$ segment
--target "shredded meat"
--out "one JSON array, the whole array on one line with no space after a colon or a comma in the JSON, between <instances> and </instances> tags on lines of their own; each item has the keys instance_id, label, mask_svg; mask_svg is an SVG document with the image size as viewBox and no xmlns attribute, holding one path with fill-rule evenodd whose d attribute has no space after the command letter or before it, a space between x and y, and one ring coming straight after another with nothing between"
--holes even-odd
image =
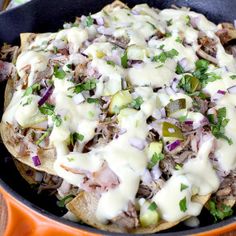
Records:
<instances>
[{"instance_id":1,"label":"shredded meat","mask_svg":"<svg viewBox=\"0 0 236 236\"><path fill-rule=\"evenodd\" d=\"M216 51L217 51L216 47L216 43L217 43L214 39L210 38L205 35L198 37L198 42L201 46L201 49L207 54L215 58L216 56Z\"/></svg>"},{"instance_id":2,"label":"shredded meat","mask_svg":"<svg viewBox=\"0 0 236 236\"><path fill-rule=\"evenodd\" d=\"M236 170L232 170L229 174L222 179L222 181L218 190L215 194L215 196L217 200L217 202L219 202L223 203L229 201L227 200L232 200L236 201Z\"/></svg>"},{"instance_id":3,"label":"shredded meat","mask_svg":"<svg viewBox=\"0 0 236 236\"><path fill-rule=\"evenodd\" d=\"M122 212L122 213L115 217L111 220L112 223L117 225L125 231L130 231L128 230L133 229L137 227L139 222L137 212L134 205L130 202L129 202L128 206L128 210L126 212Z\"/></svg>"},{"instance_id":4,"label":"shredded meat","mask_svg":"<svg viewBox=\"0 0 236 236\"><path fill-rule=\"evenodd\" d=\"M0 60L0 82L1 82L8 79L9 77L10 79L10 76L14 73L15 69L14 65L11 63Z\"/></svg>"},{"instance_id":5,"label":"shredded meat","mask_svg":"<svg viewBox=\"0 0 236 236\"><path fill-rule=\"evenodd\" d=\"M206 53L204 50L200 49L196 52L199 57L211 62L212 62L212 63L217 65L218 62L216 58Z\"/></svg>"},{"instance_id":6,"label":"shredded meat","mask_svg":"<svg viewBox=\"0 0 236 236\"><path fill-rule=\"evenodd\" d=\"M221 29L219 29L216 33L216 34L220 39L221 43L224 45L228 43L232 40L236 39L236 29L235 29L233 24L229 23L222 23L221 25L220 23Z\"/></svg>"},{"instance_id":7,"label":"shredded meat","mask_svg":"<svg viewBox=\"0 0 236 236\"><path fill-rule=\"evenodd\" d=\"M123 49L126 49L128 45L130 40L129 39L122 36L123 37L114 38L116 37L110 36L112 37L107 37L107 41Z\"/></svg>"},{"instance_id":8,"label":"shredded meat","mask_svg":"<svg viewBox=\"0 0 236 236\"><path fill-rule=\"evenodd\" d=\"M61 165L62 168L75 174L85 175L84 176L84 181L81 186L82 189L88 192L103 192L116 187L119 183L119 180L115 173L110 169L106 163L104 163L102 167L98 171L91 173L91 172L73 168L68 167L64 165Z\"/></svg>"}]
</instances>

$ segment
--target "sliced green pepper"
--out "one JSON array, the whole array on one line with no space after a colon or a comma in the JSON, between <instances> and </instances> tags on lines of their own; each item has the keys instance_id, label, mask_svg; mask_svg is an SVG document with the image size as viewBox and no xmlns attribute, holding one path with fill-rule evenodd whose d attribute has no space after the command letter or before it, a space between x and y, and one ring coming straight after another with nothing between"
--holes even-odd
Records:
<instances>
[{"instance_id":1,"label":"sliced green pepper","mask_svg":"<svg viewBox=\"0 0 236 236\"><path fill-rule=\"evenodd\" d=\"M163 122L162 127L162 133L163 137L166 141L179 140L184 140L184 137L179 127L176 126L172 124L167 122Z\"/></svg>"},{"instance_id":2,"label":"sliced green pepper","mask_svg":"<svg viewBox=\"0 0 236 236\"><path fill-rule=\"evenodd\" d=\"M182 98L175 100L168 103L165 107L166 114L167 116L171 116L174 113L181 110L186 108L186 99Z\"/></svg>"}]
</instances>

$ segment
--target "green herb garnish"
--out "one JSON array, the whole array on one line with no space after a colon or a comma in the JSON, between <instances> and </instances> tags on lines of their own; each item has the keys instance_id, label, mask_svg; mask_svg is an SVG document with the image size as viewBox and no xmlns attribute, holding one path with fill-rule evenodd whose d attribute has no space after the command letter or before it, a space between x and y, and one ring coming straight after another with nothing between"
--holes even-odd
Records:
<instances>
[{"instance_id":1,"label":"green herb garnish","mask_svg":"<svg viewBox=\"0 0 236 236\"><path fill-rule=\"evenodd\" d=\"M114 63L116 62L111 61L107 61L107 64L113 66L114 68L116 64Z\"/></svg>"},{"instance_id":2,"label":"green herb garnish","mask_svg":"<svg viewBox=\"0 0 236 236\"><path fill-rule=\"evenodd\" d=\"M33 92L35 92L39 91L41 87L39 83L36 83L26 89L23 95L23 96L27 96L31 94L33 94Z\"/></svg>"},{"instance_id":3,"label":"green herb garnish","mask_svg":"<svg viewBox=\"0 0 236 236\"><path fill-rule=\"evenodd\" d=\"M93 25L94 20L91 16L90 14L87 18L86 16L86 20L85 23L87 27L89 27Z\"/></svg>"},{"instance_id":4,"label":"green herb garnish","mask_svg":"<svg viewBox=\"0 0 236 236\"><path fill-rule=\"evenodd\" d=\"M131 102L131 107L138 110L139 109L140 109L141 104L144 102L142 97L140 96L136 98Z\"/></svg>"},{"instance_id":5,"label":"green herb garnish","mask_svg":"<svg viewBox=\"0 0 236 236\"><path fill-rule=\"evenodd\" d=\"M72 200L75 196L73 194L69 194L71 195L68 195L65 197L58 201L57 202L57 206L59 207L63 207L61 208L65 207L66 204Z\"/></svg>"},{"instance_id":6,"label":"green herb garnish","mask_svg":"<svg viewBox=\"0 0 236 236\"><path fill-rule=\"evenodd\" d=\"M185 73L185 71L183 67L178 63L177 62L176 71L177 74L181 74Z\"/></svg>"},{"instance_id":7,"label":"green herb garnish","mask_svg":"<svg viewBox=\"0 0 236 236\"><path fill-rule=\"evenodd\" d=\"M54 123L56 126L57 127L59 127L61 125L62 121L61 117L60 116L60 115L53 114L52 119Z\"/></svg>"},{"instance_id":8,"label":"green herb garnish","mask_svg":"<svg viewBox=\"0 0 236 236\"><path fill-rule=\"evenodd\" d=\"M70 144L74 146L74 144L78 141L83 141L84 139L84 135L83 135L79 133L75 132L75 133L70 134Z\"/></svg>"},{"instance_id":9,"label":"green herb garnish","mask_svg":"<svg viewBox=\"0 0 236 236\"><path fill-rule=\"evenodd\" d=\"M125 51L125 52L121 58L121 64L123 68L127 68L128 66L128 60L127 51Z\"/></svg>"},{"instance_id":10,"label":"green herb garnish","mask_svg":"<svg viewBox=\"0 0 236 236\"><path fill-rule=\"evenodd\" d=\"M173 58L179 54L177 50L173 49L170 49L172 50L162 52L160 55L156 56L153 57L153 61L157 62L158 61L163 62L161 63L165 63L165 62L168 58L172 59Z\"/></svg>"},{"instance_id":11,"label":"green herb garnish","mask_svg":"<svg viewBox=\"0 0 236 236\"><path fill-rule=\"evenodd\" d=\"M149 163L148 164L148 169L152 169L157 163L158 162L164 159L164 154L160 153L158 154L155 152L152 156L152 157Z\"/></svg>"},{"instance_id":12,"label":"green herb garnish","mask_svg":"<svg viewBox=\"0 0 236 236\"><path fill-rule=\"evenodd\" d=\"M181 201L180 199L179 206L181 211L183 212L187 211L187 201L185 196Z\"/></svg>"},{"instance_id":13,"label":"green herb garnish","mask_svg":"<svg viewBox=\"0 0 236 236\"><path fill-rule=\"evenodd\" d=\"M50 128L48 128L44 134L34 143L37 145L39 145L45 138L49 136L52 130L51 126Z\"/></svg>"},{"instance_id":14,"label":"green herb garnish","mask_svg":"<svg viewBox=\"0 0 236 236\"><path fill-rule=\"evenodd\" d=\"M46 102L47 103L45 103L40 107L39 108L40 112L45 115L53 115L54 113L55 106L50 104Z\"/></svg>"},{"instance_id":15,"label":"green herb garnish","mask_svg":"<svg viewBox=\"0 0 236 236\"><path fill-rule=\"evenodd\" d=\"M96 88L96 79L90 79L83 83L81 83L73 87L72 86L74 93L76 93L77 94L82 92L83 91L88 91L93 89Z\"/></svg>"},{"instance_id":16,"label":"green herb garnish","mask_svg":"<svg viewBox=\"0 0 236 236\"><path fill-rule=\"evenodd\" d=\"M188 188L188 186L182 183L181 182L180 191L182 191Z\"/></svg>"},{"instance_id":17,"label":"green herb garnish","mask_svg":"<svg viewBox=\"0 0 236 236\"><path fill-rule=\"evenodd\" d=\"M98 104L99 103L99 99L97 98L87 98L87 102L91 104L91 103L95 103Z\"/></svg>"},{"instance_id":18,"label":"green herb garnish","mask_svg":"<svg viewBox=\"0 0 236 236\"><path fill-rule=\"evenodd\" d=\"M228 138L224 133L225 133L225 128L227 125L229 121L230 120L226 118L226 109L227 108L223 107L217 110L217 119L216 121L212 115L208 116L209 121L211 125L211 130L213 135L218 139L223 139L227 141L229 145L232 145L232 139Z\"/></svg>"},{"instance_id":19,"label":"green herb garnish","mask_svg":"<svg viewBox=\"0 0 236 236\"><path fill-rule=\"evenodd\" d=\"M219 207L217 207L216 202L214 200L210 200L208 205L209 205L210 214L214 217L215 222L219 220L223 220L226 217L228 217L232 215L233 213L233 211L231 207L224 204L223 204Z\"/></svg>"},{"instance_id":20,"label":"green herb garnish","mask_svg":"<svg viewBox=\"0 0 236 236\"><path fill-rule=\"evenodd\" d=\"M168 20L167 21L166 20L167 26L171 26L173 23L173 19Z\"/></svg>"},{"instance_id":21,"label":"green herb garnish","mask_svg":"<svg viewBox=\"0 0 236 236\"><path fill-rule=\"evenodd\" d=\"M152 211L156 210L157 208L157 206L155 202L153 202L149 205L148 209Z\"/></svg>"},{"instance_id":22,"label":"green herb garnish","mask_svg":"<svg viewBox=\"0 0 236 236\"><path fill-rule=\"evenodd\" d=\"M53 74L56 78L60 79L64 79L66 75L65 71L61 68L57 67L59 66L54 66L54 72Z\"/></svg>"},{"instance_id":23,"label":"green herb garnish","mask_svg":"<svg viewBox=\"0 0 236 236\"><path fill-rule=\"evenodd\" d=\"M151 26L153 30L156 30L157 29L155 25L148 21L146 22Z\"/></svg>"},{"instance_id":24,"label":"green herb garnish","mask_svg":"<svg viewBox=\"0 0 236 236\"><path fill-rule=\"evenodd\" d=\"M232 75L229 77L233 80L236 80L236 75Z\"/></svg>"}]
</instances>

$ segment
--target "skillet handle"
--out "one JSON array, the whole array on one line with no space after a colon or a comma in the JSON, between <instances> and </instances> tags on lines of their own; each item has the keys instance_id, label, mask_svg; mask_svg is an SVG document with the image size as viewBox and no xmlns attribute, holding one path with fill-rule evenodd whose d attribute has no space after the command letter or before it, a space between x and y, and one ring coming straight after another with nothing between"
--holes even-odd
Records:
<instances>
[{"instance_id":1,"label":"skillet handle","mask_svg":"<svg viewBox=\"0 0 236 236\"><path fill-rule=\"evenodd\" d=\"M96 234L84 231L85 230L78 229L62 224L44 216L34 211L23 204L16 199L8 193L0 186L0 192L3 196L6 203L8 212L7 213L7 224L4 236L17 236L21 235L28 236L37 236L41 235L46 236L50 236L54 235L61 236L95 236Z\"/></svg>"}]
</instances>

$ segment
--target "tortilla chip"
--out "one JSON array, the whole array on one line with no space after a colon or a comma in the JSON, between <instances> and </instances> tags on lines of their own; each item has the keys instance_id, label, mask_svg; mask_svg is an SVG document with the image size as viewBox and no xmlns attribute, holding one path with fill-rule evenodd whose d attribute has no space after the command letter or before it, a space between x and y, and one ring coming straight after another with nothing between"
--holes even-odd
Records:
<instances>
[{"instance_id":1,"label":"tortilla chip","mask_svg":"<svg viewBox=\"0 0 236 236\"><path fill-rule=\"evenodd\" d=\"M79 219L85 223L96 228L106 231L115 232L124 232L121 228L114 224L105 225L99 222L96 217L96 211L98 202L98 198L95 194L82 191L74 199L67 204L67 208ZM149 233L153 233L168 229L176 225L180 222L185 220L191 216L187 216L178 221L172 222L160 221L158 225L156 226L152 226L145 228L138 227L138 228L132 230L131 233L145 233L145 234ZM208 200L210 196L211 195L207 195L205 196L198 196L194 197L193 201L200 203L204 205Z\"/></svg>"},{"instance_id":2,"label":"tortilla chip","mask_svg":"<svg viewBox=\"0 0 236 236\"><path fill-rule=\"evenodd\" d=\"M35 181L36 170L22 163L14 158L14 163L17 169L21 175L30 185L32 184L36 184L39 183Z\"/></svg>"}]
</instances>

